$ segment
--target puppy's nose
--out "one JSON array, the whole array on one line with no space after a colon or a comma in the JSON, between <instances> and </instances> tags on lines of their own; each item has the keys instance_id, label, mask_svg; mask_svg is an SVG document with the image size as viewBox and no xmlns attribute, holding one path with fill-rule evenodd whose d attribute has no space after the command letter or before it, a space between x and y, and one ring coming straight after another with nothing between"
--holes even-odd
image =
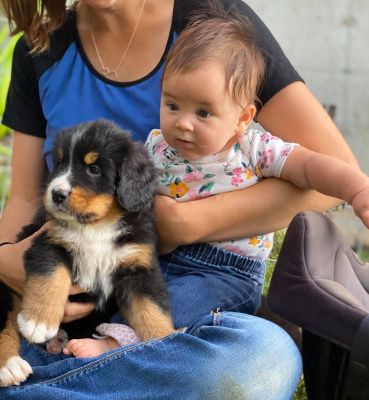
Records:
<instances>
[{"instance_id":1,"label":"puppy's nose","mask_svg":"<svg viewBox=\"0 0 369 400\"><path fill-rule=\"evenodd\" d=\"M54 188L51 193L53 202L57 205L61 205L68 197L70 193L71 192L58 188Z\"/></svg>"}]
</instances>

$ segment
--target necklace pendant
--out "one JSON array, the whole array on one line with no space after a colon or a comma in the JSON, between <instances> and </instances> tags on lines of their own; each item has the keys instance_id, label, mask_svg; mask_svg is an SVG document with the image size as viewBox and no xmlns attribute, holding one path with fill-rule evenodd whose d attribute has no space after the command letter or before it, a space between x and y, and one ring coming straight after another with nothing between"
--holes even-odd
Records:
<instances>
[{"instance_id":1,"label":"necklace pendant","mask_svg":"<svg viewBox=\"0 0 369 400\"><path fill-rule=\"evenodd\" d=\"M109 68L105 67L102 67L102 73L105 77L109 76L111 72Z\"/></svg>"},{"instance_id":2,"label":"necklace pendant","mask_svg":"<svg viewBox=\"0 0 369 400\"><path fill-rule=\"evenodd\" d=\"M102 74L107 78L111 77L116 79L118 78L118 75L116 70L111 70L107 67L103 67L102 70Z\"/></svg>"},{"instance_id":3,"label":"necklace pendant","mask_svg":"<svg viewBox=\"0 0 369 400\"><path fill-rule=\"evenodd\" d=\"M112 79L118 80L118 73L119 69L125 58L127 53L130 48L138 26L145 6L146 0L143 0L141 8L133 30L131 36L125 49L121 56L117 66L112 70L104 65L96 42L93 30L91 23L91 19L87 8L89 26L92 42L98 59L100 63L102 75L107 78L112 77Z\"/></svg>"}]
</instances>

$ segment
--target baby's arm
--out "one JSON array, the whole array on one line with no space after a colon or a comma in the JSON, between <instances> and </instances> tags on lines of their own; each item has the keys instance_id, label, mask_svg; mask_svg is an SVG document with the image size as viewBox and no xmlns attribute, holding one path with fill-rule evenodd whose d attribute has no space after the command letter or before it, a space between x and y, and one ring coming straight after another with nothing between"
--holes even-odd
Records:
<instances>
[{"instance_id":1,"label":"baby's arm","mask_svg":"<svg viewBox=\"0 0 369 400\"><path fill-rule=\"evenodd\" d=\"M287 159L281 171L281 178L292 183L296 186L303 189L312 189L320 192L326 195L342 199L351 204L355 212L362 220L365 225L369 228L369 177L347 164L333 157L314 152L303 147L296 147L291 153Z\"/></svg>"}]
</instances>

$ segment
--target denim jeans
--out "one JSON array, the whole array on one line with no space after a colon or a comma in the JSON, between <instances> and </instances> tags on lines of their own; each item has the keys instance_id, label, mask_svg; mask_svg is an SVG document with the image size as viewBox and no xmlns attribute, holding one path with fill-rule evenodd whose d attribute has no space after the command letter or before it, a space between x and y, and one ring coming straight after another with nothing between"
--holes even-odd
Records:
<instances>
[{"instance_id":1,"label":"denim jeans","mask_svg":"<svg viewBox=\"0 0 369 400\"><path fill-rule=\"evenodd\" d=\"M47 353L39 347L22 341L21 355L33 366L34 374L20 386L0 389L0 399L33 400L63 399L78 400L106 399L117 400L174 400L215 400L236 399L259 400L291 400L302 370L300 355L292 340L282 329L268 321L245 313L229 311L208 313L215 308L242 311L253 310L257 304L262 273L259 268L264 268L262 264L250 263L250 268L241 265L239 269L227 265L227 253L223 262L224 272L230 267L237 279L233 282L219 268L209 271L212 250L203 245L179 248L174 254L162 258L161 264L168 281L176 326L188 326L185 332L178 332L159 340L152 340L122 347L94 358L75 358ZM194 267L195 255L199 256L199 252L205 254L207 260L201 270ZM249 281L250 293L242 301L247 286L238 282L238 273Z\"/></svg>"},{"instance_id":2,"label":"denim jeans","mask_svg":"<svg viewBox=\"0 0 369 400\"><path fill-rule=\"evenodd\" d=\"M265 261L258 259L245 257L208 244L195 244L180 247L168 255L159 258L162 271L167 282L175 326L178 328L188 326L202 316L218 309L222 311L235 311L250 314L254 314L260 305L265 266Z\"/></svg>"}]
</instances>

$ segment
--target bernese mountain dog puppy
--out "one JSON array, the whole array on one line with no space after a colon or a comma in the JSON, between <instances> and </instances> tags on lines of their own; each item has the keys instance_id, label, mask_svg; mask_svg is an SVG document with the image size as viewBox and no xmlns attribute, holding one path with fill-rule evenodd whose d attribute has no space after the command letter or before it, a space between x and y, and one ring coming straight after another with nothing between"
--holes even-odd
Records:
<instances>
[{"instance_id":1,"label":"bernese mountain dog puppy","mask_svg":"<svg viewBox=\"0 0 369 400\"><path fill-rule=\"evenodd\" d=\"M124 319L137 333L142 340L164 337L174 331L165 281L158 265L152 206L156 185L156 173L143 145L132 141L129 134L105 119L78 125L60 132L56 139L53 153L54 167L46 189L42 208L31 225L24 228L19 236L19 240L36 231L48 220L47 229L36 237L24 257L26 278L24 294L22 300L4 284L0 282L0 386L17 385L24 381L32 371L30 365L19 356L19 332L32 343L44 343L56 335L62 320L71 285L75 284L84 289L95 302L97 311L103 311L112 300ZM84 320L76 321L82 337L87 334ZM89 326L95 326L103 320L89 318Z\"/></svg>"}]
</instances>

